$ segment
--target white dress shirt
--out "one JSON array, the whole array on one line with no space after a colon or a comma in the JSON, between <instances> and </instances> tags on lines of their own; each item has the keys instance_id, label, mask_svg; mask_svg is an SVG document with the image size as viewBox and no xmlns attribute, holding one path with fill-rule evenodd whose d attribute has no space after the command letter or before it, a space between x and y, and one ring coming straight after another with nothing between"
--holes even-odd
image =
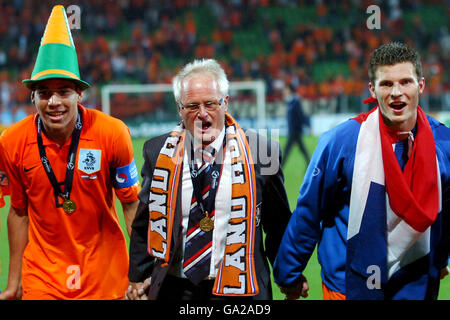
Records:
<instances>
[{"instance_id":1,"label":"white dress shirt","mask_svg":"<svg viewBox=\"0 0 450 320\"><path fill-rule=\"evenodd\" d=\"M225 244L230 214L231 196L231 158L230 151L226 147L223 166L215 201L215 214L213 218L214 224L212 243L211 265L209 277L214 279L224 255ZM183 164L182 193L181 197L182 203L182 242L175 254L173 263L168 273L178 277L186 278L183 272L183 263L184 249L190 209L193 191L193 186L191 178L188 157L188 153L185 148ZM223 145L223 140L225 136L225 129L224 127L216 140L210 144L216 151L216 155L221 155L220 150Z\"/></svg>"}]
</instances>

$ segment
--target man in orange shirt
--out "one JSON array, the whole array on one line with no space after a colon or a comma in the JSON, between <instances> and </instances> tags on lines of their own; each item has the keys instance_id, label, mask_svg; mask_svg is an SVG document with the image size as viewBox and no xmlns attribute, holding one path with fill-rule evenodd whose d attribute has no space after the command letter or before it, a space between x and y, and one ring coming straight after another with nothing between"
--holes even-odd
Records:
<instances>
[{"instance_id":1,"label":"man in orange shirt","mask_svg":"<svg viewBox=\"0 0 450 320\"><path fill-rule=\"evenodd\" d=\"M140 189L129 130L123 122L98 111L84 108L80 103L85 89L90 85L80 79L75 49L63 6L55 6L49 19L31 78L22 82L32 91L31 99L37 110L37 114L31 115L4 131L0 139L0 168L4 169L8 178L11 203L8 220L10 259L8 286L0 295L0 299L106 299L122 299L127 286L128 256L125 238L122 232L116 210L116 195L122 203L128 234L138 205L138 193Z\"/></svg>"}]
</instances>

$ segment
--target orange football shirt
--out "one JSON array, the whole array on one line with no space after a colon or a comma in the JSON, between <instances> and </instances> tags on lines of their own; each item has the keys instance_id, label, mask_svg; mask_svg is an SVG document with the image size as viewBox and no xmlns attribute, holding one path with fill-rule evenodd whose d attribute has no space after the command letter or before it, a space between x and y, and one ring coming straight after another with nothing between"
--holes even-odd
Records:
<instances>
[{"instance_id":1,"label":"orange football shirt","mask_svg":"<svg viewBox=\"0 0 450 320\"><path fill-rule=\"evenodd\" d=\"M12 206L19 209L27 208L29 219L29 240L23 256L22 277L23 299L123 299L128 283L128 255L126 241L120 225L116 209L116 196L123 202L128 203L138 200L139 183L120 189L114 189L115 169L129 165L133 160L133 151L129 130L123 122L98 111L79 106L83 121L83 127L78 147L72 188L70 199L75 201L77 207L75 212L68 214L61 208L56 207L54 192L40 159L37 141L36 115L28 117L7 129L0 139L0 150L3 154L3 166L9 178L9 189ZM42 134L43 142L47 156L62 190L65 178L67 159L71 138L61 148Z\"/></svg>"}]
</instances>

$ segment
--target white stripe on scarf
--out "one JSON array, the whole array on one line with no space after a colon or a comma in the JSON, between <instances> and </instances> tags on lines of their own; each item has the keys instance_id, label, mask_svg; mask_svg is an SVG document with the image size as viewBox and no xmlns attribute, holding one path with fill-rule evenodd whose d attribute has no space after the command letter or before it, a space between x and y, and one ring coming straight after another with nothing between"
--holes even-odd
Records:
<instances>
[{"instance_id":1,"label":"white stripe on scarf","mask_svg":"<svg viewBox=\"0 0 450 320\"><path fill-rule=\"evenodd\" d=\"M349 213L347 241L359 233L371 182L385 186L385 177L382 156L381 141L379 127L379 112L378 109L368 115L366 120L361 125L356 148ZM388 279L401 268L411 263L424 256L430 252L430 227L423 233L417 232L402 219L393 212L389 205L388 196L386 194L387 230L387 255ZM440 180L439 166L438 165L437 184L439 187L439 211L442 211L442 196Z\"/></svg>"}]
</instances>

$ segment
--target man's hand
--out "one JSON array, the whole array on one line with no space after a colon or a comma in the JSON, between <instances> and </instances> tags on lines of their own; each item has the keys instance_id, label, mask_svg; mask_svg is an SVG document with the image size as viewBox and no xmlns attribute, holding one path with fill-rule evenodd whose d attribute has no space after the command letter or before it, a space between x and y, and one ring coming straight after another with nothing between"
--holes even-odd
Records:
<instances>
[{"instance_id":1,"label":"man's hand","mask_svg":"<svg viewBox=\"0 0 450 320\"><path fill-rule=\"evenodd\" d=\"M442 280L443 279L448 275L449 275L450 271L449 267L448 266L444 268L441 271L440 279Z\"/></svg>"},{"instance_id":2,"label":"man's hand","mask_svg":"<svg viewBox=\"0 0 450 320\"><path fill-rule=\"evenodd\" d=\"M280 287L282 293L286 295L285 299L288 300L295 300L300 298L301 297L305 298L308 297L309 284L308 283L306 278L302 275L300 275L299 282L296 286L292 287Z\"/></svg>"},{"instance_id":3,"label":"man's hand","mask_svg":"<svg viewBox=\"0 0 450 320\"><path fill-rule=\"evenodd\" d=\"M142 282L130 282L128 288L126 292L126 299L129 300L147 300L147 297L146 292L151 282L151 276Z\"/></svg>"},{"instance_id":4,"label":"man's hand","mask_svg":"<svg viewBox=\"0 0 450 320\"><path fill-rule=\"evenodd\" d=\"M20 300L22 297L22 290L21 286L17 287L18 288L13 288L10 286L8 286L4 291L0 293L0 300Z\"/></svg>"}]
</instances>

